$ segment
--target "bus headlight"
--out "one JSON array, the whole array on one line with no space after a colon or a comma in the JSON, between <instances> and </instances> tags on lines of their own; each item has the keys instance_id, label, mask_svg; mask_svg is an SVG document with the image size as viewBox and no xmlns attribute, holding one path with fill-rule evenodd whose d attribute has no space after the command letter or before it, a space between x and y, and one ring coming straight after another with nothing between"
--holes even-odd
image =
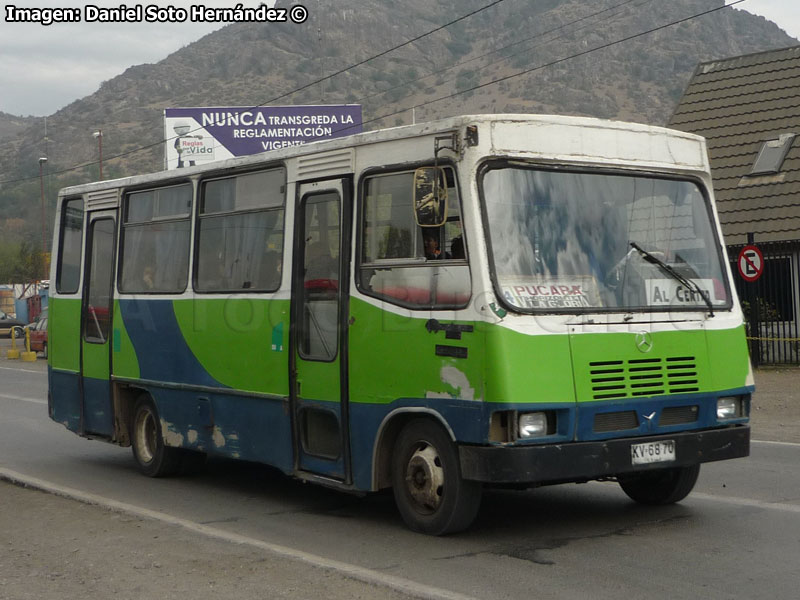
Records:
<instances>
[{"instance_id":1,"label":"bus headlight","mask_svg":"<svg viewBox=\"0 0 800 600\"><path fill-rule=\"evenodd\" d=\"M548 418L546 412L534 412L532 413L523 413L519 415L518 424L519 437L522 439L536 437L540 437L548 434Z\"/></svg>"},{"instance_id":2,"label":"bus headlight","mask_svg":"<svg viewBox=\"0 0 800 600\"><path fill-rule=\"evenodd\" d=\"M717 420L729 420L743 417L743 406L742 399L739 395L732 397L720 397L717 401Z\"/></svg>"}]
</instances>

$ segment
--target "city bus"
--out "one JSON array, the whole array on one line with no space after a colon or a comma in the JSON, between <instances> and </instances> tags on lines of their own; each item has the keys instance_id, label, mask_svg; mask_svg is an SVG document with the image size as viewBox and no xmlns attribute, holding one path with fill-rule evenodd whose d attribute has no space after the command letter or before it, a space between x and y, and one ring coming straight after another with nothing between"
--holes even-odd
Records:
<instances>
[{"instance_id":1,"label":"city bus","mask_svg":"<svg viewBox=\"0 0 800 600\"><path fill-rule=\"evenodd\" d=\"M265 463L301 480L360 494L392 488L399 514L411 530L436 535L465 530L477 516L484 487L528 488L569 482L616 481L631 500L648 505L679 502L694 488L701 463L749 455L749 410L754 386L743 322L718 221L704 139L694 135L650 126L585 118L507 114L463 116L365 133L175 170L69 187L59 193L52 260L48 364L50 417L78 435L130 447L142 473L155 478L185 472L214 457Z\"/></svg>"}]
</instances>

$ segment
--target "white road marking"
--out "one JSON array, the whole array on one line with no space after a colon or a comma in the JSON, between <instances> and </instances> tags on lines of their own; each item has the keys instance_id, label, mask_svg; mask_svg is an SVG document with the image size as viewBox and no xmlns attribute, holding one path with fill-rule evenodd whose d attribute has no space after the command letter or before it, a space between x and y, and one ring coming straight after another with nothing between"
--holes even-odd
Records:
<instances>
[{"instance_id":1,"label":"white road marking","mask_svg":"<svg viewBox=\"0 0 800 600\"><path fill-rule=\"evenodd\" d=\"M800 505L789 504L776 502L769 502L745 498L727 497L696 492L692 492L687 498L687 500L696 499L712 501L716 503L721 503L738 506L742 506L796 513L800 514Z\"/></svg>"},{"instance_id":2,"label":"white road marking","mask_svg":"<svg viewBox=\"0 0 800 600\"><path fill-rule=\"evenodd\" d=\"M0 367L0 370L19 371L33 373L45 373L47 372L42 370L26 369L20 368L4 367Z\"/></svg>"},{"instance_id":3,"label":"white road marking","mask_svg":"<svg viewBox=\"0 0 800 600\"><path fill-rule=\"evenodd\" d=\"M800 447L800 443L786 442L779 441L761 440L751 440L751 444L775 445L782 446L789 446Z\"/></svg>"},{"instance_id":4,"label":"white road marking","mask_svg":"<svg viewBox=\"0 0 800 600\"><path fill-rule=\"evenodd\" d=\"M38 398L32 398L12 395L8 394L0 393L0 398L11 400L33 403L46 405L48 401Z\"/></svg>"},{"instance_id":5,"label":"white road marking","mask_svg":"<svg viewBox=\"0 0 800 600\"><path fill-rule=\"evenodd\" d=\"M157 511L151 510L60 485L13 471L8 469L0 468L0 479L16 484L34 488L88 504L95 505L114 511L129 514L140 518L154 520L183 528L189 531L227 542L250 546L282 557L296 560L340 573L345 576L373 585L391 589L423 599L434 600L476 600L475 598L447 590L418 583L407 579L386 574L381 572L312 554L288 547L229 532Z\"/></svg>"}]
</instances>

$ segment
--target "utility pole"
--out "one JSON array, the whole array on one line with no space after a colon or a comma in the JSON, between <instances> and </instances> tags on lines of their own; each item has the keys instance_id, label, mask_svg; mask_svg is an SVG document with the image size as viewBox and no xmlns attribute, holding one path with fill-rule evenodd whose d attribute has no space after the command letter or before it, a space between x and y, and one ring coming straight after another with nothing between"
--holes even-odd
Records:
<instances>
[{"instance_id":1,"label":"utility pole","mask_svg":"<svg viewBox=\"0 0 800 600\"><path fill-rule=\"evenodd\" d=\"M43 180L43 166L48 161L47 157L40 157L38 160L39 164L40 178L41 202L41 219L42 241L42 261L43 265L42 267L43 271L47 271L47 263L46 256L47 252L46 235L46 225L45 198ZM42 279L47 279L47 273L43 273Z\"/></svg>"},{"instance_id":2,"label":"utility pole","mask_svg":"<svg viewBox=\"0 0 800 600\"><path fill-rule=\"evenodd\" d=\"M93 132L93 136L98 140L99 160L99 177L101 181L103 178L103 169L102 146L102 140L103 134L101 128Z\"/></svg>"}]
</instances>

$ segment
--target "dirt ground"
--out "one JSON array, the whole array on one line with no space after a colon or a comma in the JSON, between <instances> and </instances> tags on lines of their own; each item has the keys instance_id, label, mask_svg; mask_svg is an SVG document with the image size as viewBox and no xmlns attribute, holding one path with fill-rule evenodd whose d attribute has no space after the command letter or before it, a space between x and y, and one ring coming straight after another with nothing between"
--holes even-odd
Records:
<instances>
[{"instance_id":1,"label":"dirt ground","mask_svg":"<svg viewBox=\"0 0 800 600\"><path fill-rule=\"evenodd\" d=\"M197 600L256 599L306 600L317 598L336 600L402 600L411 597L394 591L352 579L335 572L277 556L265 551L205 537L174 526L110 511L102 508L0 481L0 600L78 600L83 598L126 600L184 600L189 597Z\"/></svg>"},{"instance_id":2,"label":"dirt ground","mask_svg":"<svg viewBox=\"0 0 800 600\"><path fill-rule=\"evenodd\" d=\"M756 392L753 398L751 408L752 439L800 443L800 368L763 368L755 371Z\"/></svg>"},{"instance_id":3,"label":"dirt ground","mask_svg":"<svg viewBox=\"0 0 800 600\"><path fill-rule=\"evenodd\" d=\"M128 515L0 481L0 600L76 600L86 598L114 598L119 600L176 599L218 600L252 598L303 600L312 598L398 600L409 597L395 591L355 580L329 570L317 568L264 551L206 537L177 527ZM752 439L800 443L800 369L762 369L755 373L757 392L751 404Z\"/></svg>"}]
</instances>

